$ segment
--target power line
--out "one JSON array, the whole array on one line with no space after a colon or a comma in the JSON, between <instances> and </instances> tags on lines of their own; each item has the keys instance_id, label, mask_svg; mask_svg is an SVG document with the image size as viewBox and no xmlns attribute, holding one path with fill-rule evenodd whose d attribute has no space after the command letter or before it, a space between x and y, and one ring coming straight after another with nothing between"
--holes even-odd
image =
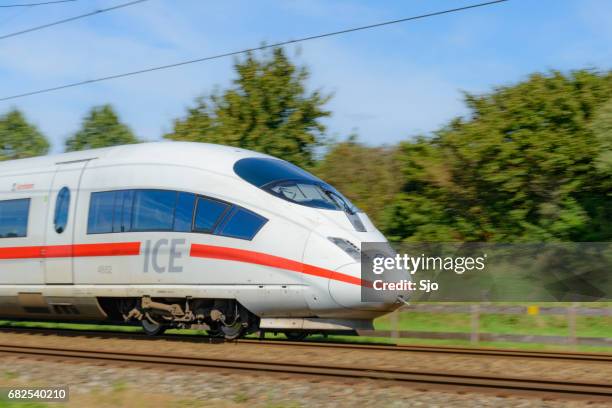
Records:
<instances>
[{"instance_id":1,"label":"power line","mask_svg":"<svg viewBox=\"0 0 612 408\"><path fill-rule=\"evenodd\" d=\"M35 3L18 4L0 5L0 8L5 8L24 7L28 7L39 6L57 4L61 3L74 2L79 0L57 0L55 1L51 1Z\"/></svg>"},{"instance_id":2,"label":"power line","mask_svg":"<svg viewBox=\"0 0 612 408\"><path fill-rule=\"evenodd\" d=\"M100 14L106 12L126 7L147 1L149 0L138 0L103 9L95 10L95 11L80 15L37 26L16 32L11 33L0 36L0 40L2 40L20 35L27 33L44 29L50 27L62 24L84 18Z\"/></svg>"},{"instance_id":3,"label":"power line","mask_svg":"<svg viewBox=\"0 0 612 408\"><path fill-rule=\"evenodd\" d=\"M496 0L462 7L394 20L332 32L315 35L292 40L288 40L271 44L205 57L159 66L147 68L129 72L111 75L62 85L9 96L0 98L0 102L38 94L46 93L79 86L146 73L150 72L163 70L201 62L213 60L276 47L318 39L350 33L414 20L421 19L477 8L510 1L511 0Z\"/></svg>"}]
</instances>

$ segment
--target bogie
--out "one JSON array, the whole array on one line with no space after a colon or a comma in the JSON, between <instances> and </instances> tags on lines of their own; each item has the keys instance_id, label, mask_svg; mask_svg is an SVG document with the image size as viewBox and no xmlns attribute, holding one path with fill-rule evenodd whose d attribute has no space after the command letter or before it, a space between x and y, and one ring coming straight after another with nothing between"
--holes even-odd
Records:
<instances>
[{"instance_id":1,"label":"bogie","mask_svg":"<svg viewBox=\"0 0 612 408\"><path fill-rule=\"evenodd\" d=\"M198 328L207 330L212 337L223 337L227 339L235 339L258 330L258 318L234 299L191 299L151 298L147 295L140 298L108 298L100 299L100 303L104 305L107 315L116 317L121 316L122 321L126 323L140 321L143 329L148 335L155 335L162 334L167 328L177 328L181 329Z\"/></svg>"}]
</instances>

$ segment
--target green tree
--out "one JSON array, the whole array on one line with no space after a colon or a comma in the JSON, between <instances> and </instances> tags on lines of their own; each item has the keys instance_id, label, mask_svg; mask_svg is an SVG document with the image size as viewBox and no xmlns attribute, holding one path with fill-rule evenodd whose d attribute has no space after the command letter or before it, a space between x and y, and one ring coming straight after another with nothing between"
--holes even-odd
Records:
<instances>
[{"instance_id":1,"label":"green tree","mask_svg":"<svg viewBox=\"0 0 612 408\"><path fill-rule=\"evenodd\" d=\"M378 225L383 209L389 204L399 189L400 185L397 181L398 170L394 160L395 149L383 147L369 147L359 143L355 138L351 138L347 141L333 145L324 157L313 170L315 174L335 187L350 199L353 203L370 216L373 222Z\"/></svg>"},{"instance_id":2,"label":"green tree","mask_svg":"<svg viewBox=\"0 0 612 408\"><path fill-rule=\"evenodd\" d=\"M590 202L590 207L593 214L593 229L591 235L595 237L604 236L610 237L606 232L612 231L612 98L597 111L591 126L591 129L598 143L600 151L595 160L595 165L598 172L594 176L593 183L598 183L601 187L601 197L595 198Z\"/></svg>"},{"instance_id":3,"label":"green tree","mask_svg":"<svg viewBox=\"0 0 612 408\"><path fill-rule=\"evenodd\" d=\"M612 174L612 99L611 99L598 110L592 123L591 128L600 145L601 151L597 159L597 166L603 173Z\"/></svg>"},{"instance_id":4,"label":"green tree","mask_svg":"<svg viewBox=\"0 0 612 408\"><path fill-rule=\"evenodd\" d=\"M119 117L109 104L96 107L93 107L84 119L80 130L65 141L65 151L76 151L97 148L119 145L139 143L140 141L132 132L129 127L119 121Z\"/></svg>"},{"instance_id":5,"label":"green tree","mask_svg":"<svg viewBox=\"0 0 612 408\"><path fill-rule=\"evenodd\" d=\"M238 77L233 81L233 86L223 92L216 91L209 97L199 97L196 101L196 106L188 110L187 116L174 122L173 132L163 136L168 139L177 140L215 143L245 148L273 155L308 168L313 162L313 151L320 143L326 127L319 120L331 114L322 107L330 99L319 91L308 93L304 85L310 75L305 67L298 67L291 62L282 48L277 48L259 58L250 53L242 60L235 61L234 67Z\"/></svg>"},{"instance_id":6,"label":"green tree","mask_svg":"<svg viewBox=\"0 0 612 408\"><path fill-rule=\"evenodd\" d=\"M612 91L612 74L600 74L589 71L577 71L567 75L557 72L533 75L527 80L517 85L497 88L492 93L480 96L465 95L472 117L456 119L429 139L423 138L401 144L399 158L403 179L403 188L385 214L385 230L392 239L417 241L450 240L511 242L515 241L604 240L612 238L612 229L601 224L610 202L603 177L598 169L598 161L604 147L603 139L595 136L590 126L596 112L605 103Z\"/></svg>"},{"instance_id":7,"label":"green tree","mask_svg":"<svg viewBox=\"0 0 612 408\"><path fill-rule=\"evenodd\" d=\"M24 158L42 155L45 155L49 149L49 143L43 134L33 125L28 123L25 117L20 111L14 109L0 117L0 161Z\"/></svg>"}]
</instances>

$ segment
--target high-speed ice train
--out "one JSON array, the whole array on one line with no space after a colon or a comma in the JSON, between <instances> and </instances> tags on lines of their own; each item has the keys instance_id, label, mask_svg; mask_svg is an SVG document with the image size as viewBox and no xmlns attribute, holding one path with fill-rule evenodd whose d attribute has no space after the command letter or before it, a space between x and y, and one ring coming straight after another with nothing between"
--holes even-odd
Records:
<instances>
[{"instance_id":1,"label":"high-speed ice train","mask_svg":"<svg viewBox=\"0 0 612 408\"><path fill-rule=\"evenodd\" d=\"M129 145L4 162L0 164L0 318L39 320L140 322L147 333L156 334L169 327L202 328L217 336L233 338L258 330L280 332L296 338L312 332L347 331L370 328L372 319L399 307L393 300L375 303L361 303L360 244L365 241L386 241L367 216L333 187L300 168L278 158L238 148L201 143L163 142Z\"/></svg>"}]
</instances>

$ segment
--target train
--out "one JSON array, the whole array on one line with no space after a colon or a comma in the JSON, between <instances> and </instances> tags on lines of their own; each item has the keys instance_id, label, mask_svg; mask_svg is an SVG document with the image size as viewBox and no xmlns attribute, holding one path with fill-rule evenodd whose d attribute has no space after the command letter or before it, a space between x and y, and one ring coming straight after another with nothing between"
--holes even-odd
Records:
<instances>
[{"instance_id":1,"label":"train","mask_svg":"<svg viewBox=\"0 0 612 408\"><path fill-rule=\"evenodd\" d=\"M256 331L282 333L291 339L299 339L313 333L350 332L372 328L373 319L393 311L401 304L394 298L364 303L361 298L361 243L387 241L368 217L332 186L299 167L272 156L235 147L201 143L168 141L126 145L0 162L0 319L9 319L138 324L151 336L170 328L205 329L210 335L234 339Z\"/></svg>"}]
</instances>

